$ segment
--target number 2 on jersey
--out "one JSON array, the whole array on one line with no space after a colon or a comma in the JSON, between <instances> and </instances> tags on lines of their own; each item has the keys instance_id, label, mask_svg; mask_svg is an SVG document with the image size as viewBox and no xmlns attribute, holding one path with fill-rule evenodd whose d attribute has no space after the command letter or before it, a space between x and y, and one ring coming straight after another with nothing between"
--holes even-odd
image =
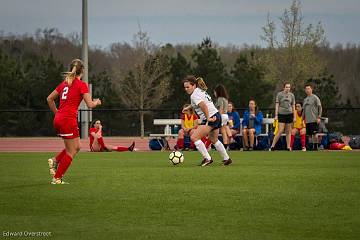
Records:
<instances>
[{"instance_id":1,"label":"number 2 on jersey","mask_svg":"<svg viewBox=\"0 0 360 240\"><path fill-rule=\"evenodd\" d=\"M209 102L212 102L211 96L207 93L205 91L205 96Z\"/></svg>"},{"instance_id":2,"label":"number 2 on jersey","mask_svg":"<svg viewBox=\"0 0 360 240\"><path fill-rule=\"evenodd\" d=\"M64 87L61 98L62 100L66 100L68 91L70 89L68 87Z\"/></svg>"}]
</instances>

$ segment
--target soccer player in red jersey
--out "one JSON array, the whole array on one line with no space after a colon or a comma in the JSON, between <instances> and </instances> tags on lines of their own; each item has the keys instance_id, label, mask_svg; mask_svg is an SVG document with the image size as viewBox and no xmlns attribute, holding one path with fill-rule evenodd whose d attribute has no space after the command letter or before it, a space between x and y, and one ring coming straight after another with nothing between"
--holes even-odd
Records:
<instances>
[{"instance_id":1,"label":"soccer player in red jersey","mask_svg":"<svg viewBox=\"0 0 360 240\"><path fill-rule=\"evenodd\" d=\"M91 128L89 130L90 150L93 152L113 151L117 151L121 152L126 151L134 151L135 143L134 141L129 147L119 146L105 145L102 135L102 128L101 121L97 119L91 124Z\"/></svg>"},{"instance_id":2,"label":"soccer player in red jersey","mask_svg":"<svg viewBox=\"0 0 360 240\"><path fill-rule=\"evenodd\" d=\"M58 135L64 139L65 148L53 159L49 159L48 161L50 169L50 173L54 175L51 184L64 184L62 178L70 165L74 157L80 149L79 129L77 123L78 107L83 99L89 108L94 108L99 105L101 105L101 99L95 99L93 101L89 92L87 84L80 80L84 70L84 66L82 61L78 59L74 59L71 63L69 72L65 72L65 80L59 84L56 88L47 98L48 105L55 115L53 122L54 127L56 130ZM56 107L55 100L60 96L60 103L59 108Z\"/></svg>"}]
</instances>

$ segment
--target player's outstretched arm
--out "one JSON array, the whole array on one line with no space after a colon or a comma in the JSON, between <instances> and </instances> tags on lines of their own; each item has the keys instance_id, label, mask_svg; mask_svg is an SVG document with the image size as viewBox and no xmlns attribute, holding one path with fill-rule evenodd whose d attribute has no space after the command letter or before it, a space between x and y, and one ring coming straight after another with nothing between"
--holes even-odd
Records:
<instances>
[{"instance_id":1,"label":"player's outstretched arm","mask_svg":"<svg viewBox=\"0 0 360 240\"><path fill-rule=\"evenodd\" d=\"M91 95L89 93L85 93L84 95L83 93L83 98L88 108L94 108L99 105L101 105L101 101L100 99L96 99L92 100Z\"/></svg>"}]
</instances>

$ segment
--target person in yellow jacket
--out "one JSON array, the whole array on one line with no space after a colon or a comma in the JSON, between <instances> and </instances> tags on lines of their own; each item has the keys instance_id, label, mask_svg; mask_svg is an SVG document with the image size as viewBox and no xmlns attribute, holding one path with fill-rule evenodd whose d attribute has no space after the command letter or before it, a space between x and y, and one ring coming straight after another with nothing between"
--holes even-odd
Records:
<instances>
[{"instance_id":1,"label":"person in yellow jacket","mask_svg":"<svg viewBox=\"0 0 360 240\"><path fill-rule=\"evenodd\" d=\"M296 114L296 116L291 134L291 149L293 149L294 139L295 141L295 136L298 132L300 135L301 143L302 147L302 151L306 151L306 128L302 117L302 113L303 109L302 108L302 104L298 102L298 103L295 104Z\"/></svg>"},{"instance_id":2,"label":"person in yellow jacket","mask_svg":"<svg viewBox=\"0 0 360 240\"><path fill-rule=\"evenodd\" d=\"M194 130L198 124L198 118L193 109L194 108L190 108L190 109L181 115L181 128L178 133L177 148L177 149L181 150L185 149L185 145L184 140L185 136L190 136L193 134ZM195 148L194 144L191 140L190 144L190 148L193 149ZM190 104L184 104L183 109L190 106Z\"/></svg>"}]
</instances>

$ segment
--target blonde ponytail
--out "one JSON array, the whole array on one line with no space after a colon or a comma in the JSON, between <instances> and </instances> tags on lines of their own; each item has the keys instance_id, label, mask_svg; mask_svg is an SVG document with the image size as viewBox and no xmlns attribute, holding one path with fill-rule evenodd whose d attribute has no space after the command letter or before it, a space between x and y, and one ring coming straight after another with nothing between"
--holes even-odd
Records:
<instances>
[{"instance_id":1,"label":"blonde ponytail","mask_svg":"<svg viewBox=\"0 0 360 240\"><path fill-rule=\"evenodd\" d=\"M204 78L199 77L197 79L196 77L196 82L198 87L203 90L206 91L208 88L204 80L202 79Z\"/></svg>"},{"instance_id":2,"label":"blonde ponytail","mask_svg":"<svg viewBox=\"0 0 360 240\"><path fill-rule=\"evenodd\" d=\"M79 59L75 59L71 62L70 67L70 71L64 73L65 77L65 80L70 87L72 83L76 76L80 75L83 71L84 67L83 62Z\"/></svg>"},{"instance_id":3,"label":"blonde ponytail","mask_svg":"<svg viewBox=\"0 0 360 240\"><path fill-rule=\"evenodd\" d=\"M76 75L76 66L74 66L71 71L72 72L68 72L64 73L66 74L65 82L66 81L68 85L71 85L73 80L75 79Z\"/></svg>"}]
</instances>

